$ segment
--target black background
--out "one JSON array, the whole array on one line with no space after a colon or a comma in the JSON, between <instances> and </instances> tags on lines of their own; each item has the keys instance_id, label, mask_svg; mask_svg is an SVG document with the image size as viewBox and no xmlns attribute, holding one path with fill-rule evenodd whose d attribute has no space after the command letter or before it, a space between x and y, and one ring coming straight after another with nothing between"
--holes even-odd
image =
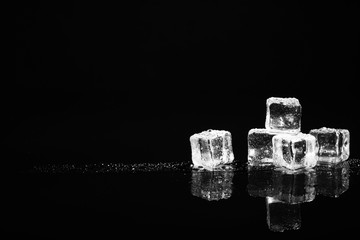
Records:
<instances>
[{"instance_id":1,"label":"black background","mask_svg":"<svg viewBox=\"0 0 360 240\"><path fill-rule=\"evenodd\" d=\"M5 148L4 164L9 165L7 172L30 168L35 165L48 163L167 162L186 161L191 162L190 135L210 128L227 130L232 133L235 159L242 163L246 163L247 147L247 132L252 128L263 128L265 123L265 102L268 97L297 97L303 108L302 131L307 132L313 128L325 127L346 128L351 132L351 157L355 158L360 155L357 149L359 132L357 116L358 92L355 80L359 79L358 66L358 5L344 2L317 4L292 1L280 4L269 1L217 1L136 1L131 4L119 3L98 3L74 1L70 3L27 3L18 7L16 18L16 88L3 93L3 113L2 144ZM98 213L100 217L110 217L111 213Z\"/></svg>"}]
</instances>

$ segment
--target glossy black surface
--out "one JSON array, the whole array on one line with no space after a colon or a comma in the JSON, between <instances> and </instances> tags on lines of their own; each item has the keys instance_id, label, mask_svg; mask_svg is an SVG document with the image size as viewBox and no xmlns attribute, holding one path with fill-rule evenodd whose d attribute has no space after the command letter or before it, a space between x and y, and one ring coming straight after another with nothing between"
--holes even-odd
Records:
<instances>
[{"instance_id":1,"label":"glossy black surface","mask_svg":"<svg viewBox=\"0 0 360 240\"><path fill-rule=\"evenodd\" d=\"M5 213L10 213L7 229L17 233L49 237L82 236L114 236L127 233L133 234L161 236L175 232L210 236L213 228L246 233L257 235L262 233L269 234L273 231L282 231L286 234L325 234L341 233L346 235L352 233L357 224L355 220L359 213L358 197L359 171L360 161L351 159L341 165L291 174L271 169L248 168L243 165L236 165L232 168L215 172L192 170L187 163L147 164L125 165L121 164L65 165L46 165L8 176L6 189L11 188L7 199ZM266 204L265 197L279 199L281 204L271 207ZM290 215L288 208L297 210Z\"/></svg>"},{"instance_id":2,"label":"glossy black surface","mask_svg":"<svg viewBox=\"0 0 360 240\"><path fill-rule=\"evenodd\" d=\"M316 174L320 179L314 188L318 193L313 201L300 203L301 227L297 230L284 232L281 236L349 234L357 232L359 211L358 196L360 180L357 173L359 153L358 88L356 83L359 76L357 9L356 3L321 4L289 2L284 5L269 1L239 1L232 3L221 1L153 1L110 4L74 1L70 4L50 2L42 4L31 2L19 4L16 17L16 88L1 90L1 171L4 178L4 206L5 229L16 235L26 236L31 235L60 239L95 237L99 239L110 237L124 238L126 232L135 236L162 236L168 239L176 237L218 237L224 238L276 234L269 230L265 197L284 192L282 200L300 201L306 185L301 177L294 180L304 187L296 188L297 198L291 197L292 185L287 188L275 187L273 173L247 175L247 133L252 128L262 128L265 124L265 102L268 97L297 97L302 105L302 131L307 134L311 129L323 127L344 128L350 130L350 159L356 159L350 166L349 184L331 180L327 189L327 173ZM230 173L201 174L190 170L191 157L189 136L208 129L223 129L231 132L236 165ZM283 180L278 176L276 182L290 182L286 175Z\"/></svg>"}]
</instances>

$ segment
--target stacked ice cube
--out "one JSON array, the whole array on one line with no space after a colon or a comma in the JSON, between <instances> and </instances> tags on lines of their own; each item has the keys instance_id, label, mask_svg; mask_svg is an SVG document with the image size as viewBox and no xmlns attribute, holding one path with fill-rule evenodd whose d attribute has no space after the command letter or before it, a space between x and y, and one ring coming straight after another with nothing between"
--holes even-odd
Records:
<instances>
[{"instance_id":1,"label":"stacked ice cube","mask_svg":"<svg viewBox=\"0 0 360 240\"><path fill-rule=\"evenodd\" d=\"M349 131L345 129L323 128L311 130L309 134L301 133L301 127L302 107L298 99L294 98L286 98L272 97L267 99L266 104L266 113L265 128L259 128L251 129L248 133L248 165L253 166L273 165L286 168L291 170L312 168L319 164L335 164L346 160L349 156L349 150L350 136ZM232 147L231 135L229 131L221 130L210 130L212 129L191 135L190 139L193 164L195 168L204 168L209 170L213 170L225 164L231 163L234 159Z\"/></svg>"},{"instance_id":2,"label":"stacked ice cube","mask_svg":"<svg viewBox=\"0 0 360 240\"><path fill-rule=\"evenodd\" d=\"M324 128L311 130L309 134L301 133L301 126L302 108L298 99L294 98L280 98L272 97L267 99L266 104L266 113L265 128L259 129L251 129L248 134L248 164L252 166L265 165L273 165L282 167L293 170L304 168L313 168L318 163L335 163L346 160L349 155L349 131L342 129L338 129Z\"/></svg>"}]
</instances>

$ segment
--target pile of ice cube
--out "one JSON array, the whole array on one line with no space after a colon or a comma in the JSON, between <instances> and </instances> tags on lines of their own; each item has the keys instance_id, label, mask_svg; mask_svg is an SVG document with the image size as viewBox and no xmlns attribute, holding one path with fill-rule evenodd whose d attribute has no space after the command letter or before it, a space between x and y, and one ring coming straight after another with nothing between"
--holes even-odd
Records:
<instances>
[{"instance_id":1,"label":"pile of ice cube","mask_svg":"<svg viewBox=\"0 0 360 240\"><path fill-rule=\"evenodd\" d=\"M257 129L251 129L248 134L248 164L253 166L256 165L272 165L293 170L305 168L312 168L318 164L333 164L347 160L349 156L349 143L350 138L349 131L345 129L323 128L310 130L309 135L301 132L301 124L302 108L297 98L278 98L272 97L267 99L266 106L266 115L265 128Z\"/></svg>"},{"instance_id":2,"label":"pile of ice cube","mask_svg":"<svg viewBox=\"0 0 360 240\"><path fill-rule=\"evenodd\" d=\"M301 126L302 108L298 99L294 98L280 98L272 97L267 99L266 104L266 115L265 128L259 128L251 129L248 133L248 164L251 166L272 165L293 170L305 168L312 168L318 164L335 164L347 160L349 156L349 143L350 138L348 130L344 129L327 128L313 129L307 134L301 132ZM224 165L233 162L234 158L232 147L231 132L223 130L210 130L212 129L191 135L190 139L192 154L192 160L194 168L204 168L209 170L213 170Z\"/></svg>"}]
</instances>

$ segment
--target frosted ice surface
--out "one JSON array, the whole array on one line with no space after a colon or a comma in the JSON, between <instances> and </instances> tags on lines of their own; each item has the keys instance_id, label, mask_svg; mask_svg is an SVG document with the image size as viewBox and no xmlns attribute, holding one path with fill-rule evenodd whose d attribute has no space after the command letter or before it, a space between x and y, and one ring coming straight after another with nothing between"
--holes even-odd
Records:
<instances>
[{"instance_id":1,"label":"frosted ice surface","mask_svg":"<svg viewBox=\"0 0 360 240\"><path fill-rule=\"evenodd\" d=\"M310 134L316 137L319 146L318 153L319 158L318 161L320 164L325 163L337 163L341 161L347 160L350 154L350 134L348 130L344 129L340 129L328 128L324 127L319 129L314 129L310 131Z\"/></svg>"},{"instance_id":2,"label":"frosted ice surface","mask_svg":"<svg viewBox=\"0 0 360 240\"><path fill-rule=\"evenodd\" d=\"M267 99L266 106L266 115L265 128L275 131L291 133L296 133L300 132L301 122L302 108L298 99L294 98L280 98L272 97Z\"/></svg>"},{"instance_id":3,"label":"frosted ice surface","mask_svg":"<svg viewBox=\"0 0 360 240\"><path fill-rule=\"evenodd\" d=\"M317 193L324 196L337 198L343 193L348 190L349 186L350 166L348 160L340 163L329 166L323 167L318 166L316 169L317 180L317 184L316 189Z\"/></svg>"},{"instance_id":4,"label":"frosted ice surface","mask_svg":"<svg viewBox=\"0 0 360 240\"><path fill-rule=\"evenodd\" d=\"M192 160L195 168L199 167L203 167L209 170L215 168L224 164L231 163L234 159L231 134L230 132L223 130L215 130L209 129L209 130L198 133L191 136L190 139L192 154Z\"/></svg>"},{"instance_id":5,"label":"frosted ice surface","mask_svg":"<svg viewBox=\"0 0 360 240\"><path fill-rule=\"evenodd\" d=\"M267 221L268 226L271 231L278 232L282 232L286 230L296 230L300 229L301 225L301 217L300 204L288 204L284 202L273 197L266 197Z\"/></svg>"},{"instance_id":6,"label":"frosted ice surface","mask_svg":"<svg viewBox=\"0 0 360 240\"><path fill-rule=\"evenodd\" d=\"M271 196L284 202L291 204L295 204L313 201L316 195L316 171L313 169L304 170L295 172L284 169L275 169L273 175L273 191Z\"/></svg>"},{"instance_id":7,"label":"frosted ice surface","mask_svg":"<svg viewBox=\"0 0 360 240\"><path fill-rule=\"evenodd\" d=\"M273 157L274 165L287 168L293 170L303 168L310 168L314 167L317 163L317 143L315 138L313 135L300 133L295 135L287 134L279 134L274 136L272 140L273 146Z\"/></svg>"},{"instance_id":8,"label":"frosted ice surface","mask_svg":"<svg viewBox=\"0 0 360 240\"><path fill-rule=\"evenodd\" d=\"M268 165L273 163L272 137L277 134L266 129L251 129L248 133L248 164L251 165Z\"/></svg>"}]
</instances>

